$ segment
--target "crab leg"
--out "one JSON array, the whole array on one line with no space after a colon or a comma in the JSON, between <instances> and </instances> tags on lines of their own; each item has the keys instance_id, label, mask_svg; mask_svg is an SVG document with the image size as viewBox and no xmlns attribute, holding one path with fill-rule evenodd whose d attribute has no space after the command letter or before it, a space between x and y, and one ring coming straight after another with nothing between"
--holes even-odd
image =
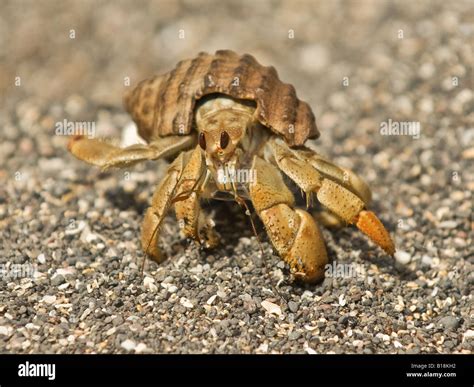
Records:
<instances>
[{"instance_id":1,"label":"crab leg","mask_svg":"<svg viewBox=\"0 0 474 387\"><path fill-rule=\"evenodd\" d=\"M169 167L164 178L158 186L154 193L151 205L146 211L142 227L141 239L143 251L154 260L161 263L165 258L161 254L158 247L159 229L164 218L171 205L172 200L186 161L189 156L189 152L179 155Z\"/></svg>"},{"instance_id":2,"label":"crab leg","mask_svg":"<svg viewBox=\"0 0 474 387\"><path fill-rule=\"evenodd\" d=\"M204 188L205 182L205 175L206 170L201 151L199 148L195 148L191 155L189 162L184 169L179 182L177 192L175 198L173 199L176 216L181 229L185 236L192 238L200 243L206 248L214 248L218 243L218 238L213 226L212 220L204 215L199 202L201 192Z\"/></svg>"},{"instance_id":3,"label":"crab leg","mask_svg":"<svg viewBox=\"0 0 474 387\"><path fill-rule=\"evenodd\" d=\"M147 209L143 223L141 240L144 251L154 260L160 262L164 260L158 248L159 229L168 210L174 205L177 219L184 234L196 240L207 248L215 247L219 241L213 227L213 222L205 217L199 203L200 192L203 185L203 177L204 165L200 149L196 147L194 150L181 154L170 166L165 177L157 188L153 196L151 206Z\"/></svg>"},{"instance_id":4,"label":"crab leg","mask_svg":"<svg viewBox=\"0 0 474 387\"><path fill-rule=\"evenodd\" d=\"M393 255L396 250L388 232L381 222L373 212L366 210L366 206L370 198L370 191L364 182L356 175L350 171L341 169L322 158L309 156L311 151L300 151L291 149L281 141L275 139L270 142L271 155L270 159L276 163L280 169L294 181L308 196L315 192L319 201L323 205L339 218L348 223L356 226L387 253ZM323 172L318 171L321 167Z\"/></svg>"},{"instance_id":5,"label":"crab leg","mask_svg":"<svg viewBox=\"0 0 474 387\"><path fill-rule=\"evenodd\" d=\"M320 230L314 219L305 211L294 208L294 199L293 195L284 183L281 175L277 168L255 155L252 167L256 173L256 179L249 185L250 197L255 208L265 227L273 245L280 255L290 266L296 276L306 282L313 282L323 278L325 266L328 261L325 245Z\"/></svg>"},{"instance_id":6,"label":"crab leg","mask_svg":"<svg viewBox=\"0 0 474 387\"><path fill-rule=\"evenodd\" d=\"M148 144L137 144L124 148L117 147L104 140L96 139L92 139L82 136L73 136L68 143L68 150L77 158L91 164L102 167L102 171L113 167L120 168L127 167L136 163L147 160L154 160L175 155L180 151L191 147L195 140L194 136L170 136L157 139Z\"/></svg>"}]
</instances>

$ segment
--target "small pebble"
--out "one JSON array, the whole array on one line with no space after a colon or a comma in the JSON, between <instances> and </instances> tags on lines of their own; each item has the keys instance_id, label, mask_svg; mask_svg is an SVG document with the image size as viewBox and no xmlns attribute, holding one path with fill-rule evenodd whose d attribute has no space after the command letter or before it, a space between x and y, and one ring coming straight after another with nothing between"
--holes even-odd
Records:
<instances>
[{"instance_id":1,"label":"small pebble","mask_svg":"<svg viewBox=\"0 0 474 387\"><path fill-rule=\"evenodd\" d=\"M263 301L262 301L261 305L268 313L275 314L279 316L282 314L280 306L277 305L269 301L265 300Z\"/></svg>"},{"instance_id":2,"label":"small pebble","mask_svg":"<svg viewBox=\"0 0 474 387\"><path fill-rule=\"evenodd\" d=\"M37 259L40 264L44 264L46 262L45 255L43 254L39 254L37 258Z\"/></svg>"},{"instance_id":3,"label":"small pebble","mask_svg":"<svg viewBox=\"0 0 474 387\"><path fill-rule=\"evenodd\" d=\"M180 300L180 304L184 306L186 308L193 308L194 306L187 298L183 297Z\"/></svg>"},{"instance_id":4,"label":"small pebble","mask_svg":"<svg viewBox=\"0 0 474 387\"><path fill-rule=\"evenodd\" d=\"M293 301L289 301L288 306L288 307L291 312L295 313L297 312L299 307L297 303Z\"/></svg>"},{"instance_id":5,"label":"small pebble","mask_svg":"<svg viewBox=\"0 0 474 387\"><path fill-rule=\"evenodd\" d=\"M54 304L56 301L56 296L52 295L45 295L42 299L42 301L48 304Z\"/></svg>"},{"instance_id":6,"label":"small pebble","mask_svg":"<svg viewBox=\"0 0 474 387\"><path fill-rule=\"evenodd\" d=\"M402 250L397 250L394 255L397 262L398 262L403 265L404 265L408 264L411 260L411 255L408 253Z\"/></svg>"},{"instance_id":7,"label":"small pebble","mask_svg":"<svg viewBox=\"0 0 474 387\"><path fill-rule=\"evenodd\" d=\"M60 274L58 274L53 277L52 277L51 281L51 285L56 286L58 286L65 282L65 278Z\"/></svg>"},{"instance_id":8,"label":"small pebble","mask_svg":"<svg viewBox=\"0 0 474 387\"><path fill-rule=\"evenodd\" d=\"M128 351L131 351L135 349L136 347L136 345L134 341L127 339L121 343L121 347Z\"/></svg>"},{"instance_id":9,"label":"small pebble","mask_svg":"<svg viewBox=\"0 0 474 387\"><path fill-rule=\"evenodd\" d=\"M450 330L454 330L457 329L460 323L460 322L456 317L452 316L447 316L442 318L438 321L438 325L442 327Z\"/></svg>"}]
</instances>

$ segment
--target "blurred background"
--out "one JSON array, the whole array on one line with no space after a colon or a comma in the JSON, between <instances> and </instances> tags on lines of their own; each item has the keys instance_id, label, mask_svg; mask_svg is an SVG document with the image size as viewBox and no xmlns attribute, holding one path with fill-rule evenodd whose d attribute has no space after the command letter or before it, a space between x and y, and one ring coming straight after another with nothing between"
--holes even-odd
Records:
<instances>
[{"instance_id":1,"label":"blurred background","mask_svg":"<svg viewBox=\"0 0 474 387\"><path fill-rule=\"evenodd\" d=\"M153 74L170 70L178 60L194 56L200 51L212 52L224 48L254 54L262 63L275 65L284 80L295 84L302 97L316 103L321 103L331 91L341 88L342 77L368 73L363 81L353 78L354 87L361 84L373 91L376 86L400 94L412 86L435 75L441 81L448 76L458 76L466 82L472 78L471 68L461 64L472 64L473 6L469 1L454 1L448 5L443 1L397 1L375 0L334 1L244 0L223 2L210 0L154 1L22 1L3 1L0 17L0 89L10 102L27 96L60 101L74 94L80 95L98 104L120 105L124 79L127 75L133 83ZM393 57L403 57L403 65L392 66ZM22 78L22 87L13 87L16 75ZM364 89L359 98L368 101L370 91ZM440 40L439 26L447 33Z\"/></svg>"}]
</instances>

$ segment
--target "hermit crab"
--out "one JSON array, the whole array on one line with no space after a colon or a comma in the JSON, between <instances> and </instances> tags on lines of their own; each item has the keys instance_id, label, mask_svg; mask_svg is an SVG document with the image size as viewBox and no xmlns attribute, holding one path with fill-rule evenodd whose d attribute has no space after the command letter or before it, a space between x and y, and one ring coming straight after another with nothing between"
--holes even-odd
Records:
<instances>
[{"instance_id":1,"label":"hermit crab","mask_svg":"<svg viewBox=\"0 0 474 387\"><path fill-rule=\"evenodd\" d=\"M158 244L160 226L169 210L173 208L184 235L194 239L206 248L215 247L219 239L212 220L205 215L200 204L201 199L235 200L249 211L249 200L261 220L276 251L287 262L296 278L309 282L322 280L328 259L325 245L316 219L327 225L355 225L388 254L393 255L395 250L391 237L377 216L367 209L372 194L366 183L352 171L335 165L306 146L306 140L319 137L314 115L308 104L298 99L294 87L281 81L274 67L261 66L250 54L240 55L228 50L219 50L213 55L201 52L196 58L180 61L172 71L140 82L124 99L124 105L137 125L139 135L148 143L119 148L103 140L78 136L71 138L67 148L77 158L105 169L127 167L138 162L163 158L173 160L153 196L150 207L146 211L141 236L142 247L147 255L158 262L163 260ZM305 193L308 210L315 196L324 209L317 217L296 207L294 195L284 182L284 175Z\"/></svg>"}]
</instances>

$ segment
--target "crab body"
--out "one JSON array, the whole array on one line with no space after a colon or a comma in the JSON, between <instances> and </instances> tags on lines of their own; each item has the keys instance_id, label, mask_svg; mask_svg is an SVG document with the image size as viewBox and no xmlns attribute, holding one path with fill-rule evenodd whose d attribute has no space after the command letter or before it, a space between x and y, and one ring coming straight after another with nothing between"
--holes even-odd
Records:
<instances>
[{"instance_id":1,"label":"crab body","mask_svg":"<svg viewBox=\"0 0 474 387\"><path fill-rule=\"evenodd\" d=\"M369 188L363 180L351 171L337 166L305 146L305 140L319 136L313 113L308 104L298 99L293 87L280 81L274 68L261 66L251 55L240 56L231 51L217 51L215 55L201 53L196 58L179 62L174 71L141 82L125 99L125 106L137 124L139 133L148 143L120 149L100 140L74 136L69 143L69 150L80 159L103 168L125 167L141 161L175 157L157 188L145 216L142 232L142 246L147 255L160 263L164 258L158 248L158 238L161 224L169 209L173 208L184 235L194 239L208 249L216 246L219 239L212 220L205 215L200 205L201 198L234 200L248 211L249 200L264 225L270 240L280 256L287 262L296 277L309 283L322 279L328 259L318 222L331 226L355 225L391 256L395 250L389 234L375 214L367 209L371 196ZM284 182L282 174L294 182L306 195L308 209L314 195L326 210L314 215L296 207L294 195Z\"/></svg>"}]
</instances>

